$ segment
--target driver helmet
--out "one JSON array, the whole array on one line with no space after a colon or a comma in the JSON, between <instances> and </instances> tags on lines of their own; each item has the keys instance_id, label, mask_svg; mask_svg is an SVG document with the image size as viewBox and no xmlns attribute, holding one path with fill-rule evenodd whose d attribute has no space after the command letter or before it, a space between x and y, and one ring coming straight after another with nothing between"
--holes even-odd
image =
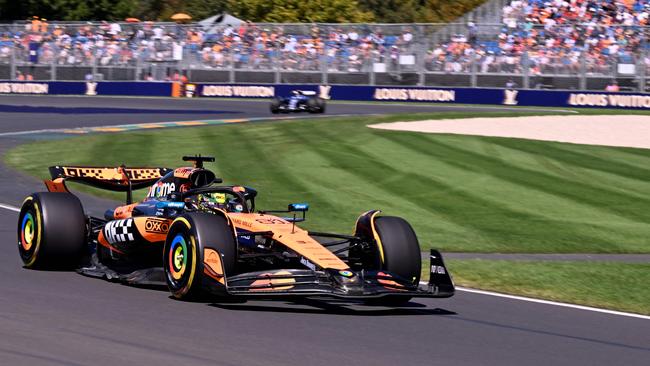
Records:
<instances>
[{"instance_id":1,"label":"driver helmet","mask_svg":"<svg viewBox=\"0 0 650 366\"><path fill-rule=\"evenodd\" d=\"M223 207L226 203L226 195L223 193L202 193L204 194L199 194L197 197L200 203L206 203L209 205L213 205L219 207Z\"/></svg>"}]
</instances>

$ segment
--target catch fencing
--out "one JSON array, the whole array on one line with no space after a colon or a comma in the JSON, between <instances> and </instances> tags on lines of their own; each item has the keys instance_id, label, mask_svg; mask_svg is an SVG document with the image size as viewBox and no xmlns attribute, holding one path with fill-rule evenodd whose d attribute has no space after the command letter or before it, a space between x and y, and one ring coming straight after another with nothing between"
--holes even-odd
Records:
<instances>
[{"instance_id":1,"label":"catch fencing","mask_svg":"<svg viewBox=\"0 0 650 366\"><path fill-rule=\"evenodd\" d=\"M615 83L620 90L641 93L648 92L647 77L650 66L648 50L648 27L580 24L546 26L499 24L271 24L215 25L160 23L103 23L26 23L0 24L0 80L64 81L162 81L186 77L193 83L230 83L351 85L582 90L602 90Z\"/></svg>"}]
</instances>

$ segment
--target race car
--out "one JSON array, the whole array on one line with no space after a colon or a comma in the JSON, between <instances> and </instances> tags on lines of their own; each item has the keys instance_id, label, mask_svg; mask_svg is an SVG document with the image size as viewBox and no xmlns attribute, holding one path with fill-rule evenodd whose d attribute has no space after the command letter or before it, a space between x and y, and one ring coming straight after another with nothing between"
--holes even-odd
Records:
<instances>
[{"instance_id":1,"label":"race car","mask_svg":"<svg viewBox=\"0 0 650 366\"><path fill-rule=\"evenodd\" d=\"M290 96L286 97L277 97L272 100L270 107L270 111L275 114L282 113L302 112L317 113L324 113L326 107L325 100L319 97L315 91L293 90Z\"/></svg>"},{"instance_id":2,"label":"race car","mask_svg":"<svg viewBox=\"0 0 650 366\"><path fill-rule=\"evenodd\" d=\"M304 203L289 204L286 210L255 210L256 189L235 185L221 185L222 180L204 166L204 162L214 162L214 157L186 156L182 160L194 162L192 166L173 169L161 167L124 167L54 166L49 168L51 179L45 180L48 192L34 193L24 200L18 218L18 249L25 268L40 269L59 268L76 269L80 274L137 285L166 285L176 299L194 299L209 298L213 301L283 296L347 298L388 305L400 305L415 297L451 297L454 293L454 285L439 252L431 249L428 283L420 285L421 253L416 234L403 218L381 215L377 209L360 214L352 235L307 231L296 224L305 221L309 205ZM125 205L108 209L101 218L87 215L78 197L68 191L66 182L77 182L103 189L127 193ZM149 192L142 201L132 203L132 191L147 188Z\"/></svg>"}]
</instances>

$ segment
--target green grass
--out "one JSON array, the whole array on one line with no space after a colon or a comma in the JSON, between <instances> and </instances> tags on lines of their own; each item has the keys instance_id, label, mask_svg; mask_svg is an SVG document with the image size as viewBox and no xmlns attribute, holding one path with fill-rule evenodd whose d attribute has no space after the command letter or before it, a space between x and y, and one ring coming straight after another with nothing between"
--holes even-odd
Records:
<instances>
[{"instance_id":1,"label":"green grass","mask_svg":"<svg viewBox=\"0 0 650 366\"><path fill-rule=\"evenodd\" d=\"M606 262L548 262L514 261L456 260L447 260L446 263L453 276L455 285L544 299L650 315L650 291L648 287L650 280L650 264L625 264ZM423 265L423 280L428 280L428 262Z\"/></svg>"},{"instance_id":2,"label":"green grass","mask_svg":"<svg viewBox=\"0 0 650 366\"><path fill-rule=\"evenodd\" d=\"M35 176L47 177L47 166L57 164L157 165L174 167L182 164L180 155L199 153L218 157L214 169L228 184L246 184L260 190L259 208L278 209L290 202L309 202L311 206L306 226L311 229L350 232L357 215L369 209L380 208L388 215L402 216L412 223L419 236L423 249L434 247L445 251L532 252L649 253L650 246L650 150L602 147L502 138L426 134L368 129L369 123L436 118L458 118L478 115L470 113L446 112L433 115L412 115L321 119L95 135L19 146L5 157L9 165L22 169ZM483 116L527 115L521 112L479 113ZM622 113L606 111L580 111L587 114Z\"/></svg>"}]
</instances>

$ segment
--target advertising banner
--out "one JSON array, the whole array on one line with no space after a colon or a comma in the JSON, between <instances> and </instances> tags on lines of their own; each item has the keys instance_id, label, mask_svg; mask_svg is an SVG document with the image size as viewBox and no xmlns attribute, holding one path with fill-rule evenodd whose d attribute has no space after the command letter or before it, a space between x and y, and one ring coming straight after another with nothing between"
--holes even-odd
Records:
<instances>
[{"instance_id":1,"label":"advertising banner","mask_svg":"<svg viewBox=\"0 0 650 366\"><path fill-rule=\"evenodd\" d=\"M405 102L415 102L448 104L452 103L463 104L474 104L520 106L560 107L569 108L613 108L636 109L650 109L650 95L630 93L619 93L572 91L495 89L416 87L347 86L339 85L324 85L304 84L300 85L270 84L249 85L237 84L197 84L198 96L203 97L230 98L268 98L276 96L289 96L292 90L303 90L314 91L322 98L328 100Z\"/></svg>"},{"instance_id":2,"label":"advertising banner","mask_svg":"<svg viewBox=\"0 0 650 366\"><path fill-rule=\"evenodd\" d=\"M439 104L464 104L553 107L568 108L610 108L650 110L650 94L579 91L527 90L418 87L355 86L303 84L299 85L273 84L188 84L182 96L189 97L268 99L278 96L290 96L292 90L312 91L325 100L432 103ZM56 82L24 81L0 81L0 94L37 94L68 95L155 96L164 97L173 95L173 82Z\"/></svg>"},{"instance_id":3,"label":"advertising banner","mask_svg":"<svg viewBox=\"0 0 650 366\"><path fill-rule=\"evenodd\" d=\"M164 82L57 82L49 82L31 81L27 82L19 81L0 81L0 94L30 94L53 95L108 95L117 96L121 95L128 96L171 96L172 83Z\"/></svg>"}]
</instances>

